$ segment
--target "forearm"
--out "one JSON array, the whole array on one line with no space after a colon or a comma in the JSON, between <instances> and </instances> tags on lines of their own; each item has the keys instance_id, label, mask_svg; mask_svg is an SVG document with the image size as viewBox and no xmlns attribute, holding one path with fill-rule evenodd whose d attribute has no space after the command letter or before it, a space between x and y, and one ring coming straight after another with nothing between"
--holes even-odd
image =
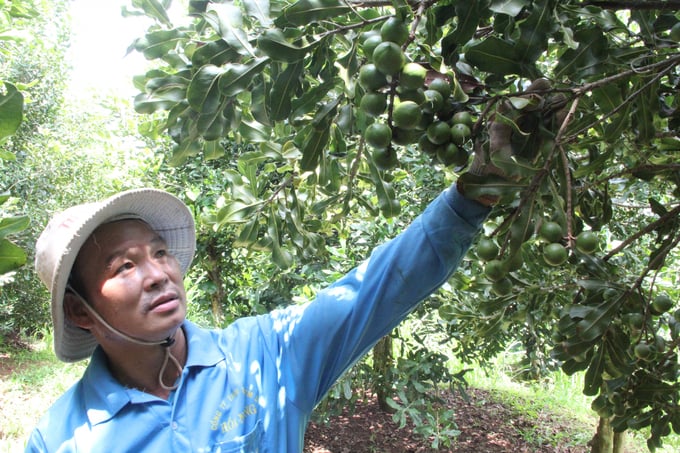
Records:
<instances>
[{"instance_id":1,"label":"forearm","mask_svg":"<svg viewBox=\"0 0 680 453\"><path fill-rule=\"evenodd\" d=\"M375 249L367 260L334 284L319 293L316 300L308 305L294 322L295 328L288 345L291 349L291 368L307 377L306 382L318 383L318 387L305 389L312 395L294 397L300 406L313 405L342 373L372 347L378 339L385 335L410 313L422 300L435 291L451 276L464 256L490 209L460 195L454 187L442 194L403 232L392 240Z\"/></svg>"}]
</instances>

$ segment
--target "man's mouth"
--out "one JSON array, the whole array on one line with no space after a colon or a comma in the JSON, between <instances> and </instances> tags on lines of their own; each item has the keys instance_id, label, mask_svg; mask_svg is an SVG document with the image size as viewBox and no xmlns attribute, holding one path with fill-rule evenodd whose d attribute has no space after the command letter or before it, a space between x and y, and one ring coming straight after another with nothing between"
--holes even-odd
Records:
<instances>
[{"instance_id":1,"label":"man's mouth","mask_svg":"<svg viewBox=\"0 0 680 453\"><path fill-rule=\"evenodd\" d=\"M163 312L170 311L175 309L179 306L180 302L176 294L174 293L164 293L158 297L153 300L149 307L149 311L158 313Z\"/></svg>"}]
</instances>

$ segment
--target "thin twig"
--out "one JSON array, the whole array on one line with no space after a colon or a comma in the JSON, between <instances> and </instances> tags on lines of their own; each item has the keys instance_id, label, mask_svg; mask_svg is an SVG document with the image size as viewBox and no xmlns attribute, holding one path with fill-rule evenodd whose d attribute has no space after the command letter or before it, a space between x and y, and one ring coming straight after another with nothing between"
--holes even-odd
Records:
<instances>
[{"instance_id":1,"label":"thin twig","mask_svg":"<svg viewBox=\"0 0 680 453\"><path fill-rule=\"evenodd\" d=\"M578 7L594 6L606 9L614 9L618 10L622 9L637 10L668 10L677 11L680 7L680 1L674 0L657 1L649 0L624 0L612 1L603 0L601 1L586 1L581 3Z\"/></svg>"},{"instance_id":2,"label":"thin twig","mask_svg":"<svg viewBox=\"0 0 680 453\"><path fill-rule=\"evenodd\" d=\"M659 173L663 171L676 171L680 170L680 164L643 164L638 166L621 170L614 173L605 175L601 178L585 184L580 187L581 191L591 187L595 187L607 181L627 175L631 175L637 172L646 170L650 172Z\"/></svg>"},{"instance_id":3,"label":"thin twig","mask_svg":"<svg viewBox=\"0 0 680 453\"><path fill-rule=\"evenodd\" d=\"M616 107L591 123L572 134L566 138L565 143L572 142L581 134L587 131L598 124L613 116L626 106L630 101L634 99L650 86L662 77L680 62L680 59L658 73L649 81L637 90L632 93Z\"/></svg>"},{"instance_id":4,"label":"thin twig","mask_svg":"<svg viewBox=\"0 0 680 453\"><path fill-rule=\"evenodd\" d=\"M630 69L581 86L570 90L575 95L581 95L601 87L615 82L621 79L625 79L632 75L637 75L644 72L650 72L660 67L663 67L667 65L674 66L680 63L680 54L676 54L669 59L643 66Z\"/></svg>"},{"instance_id":5,"label":"thin twig","mask_svg":"<svg viewBox=\"0 0 680 453\"><path fill-rule=\"evenodd\" d=\"M680 205L679 205L642 229L628 238L608 253L603 258L604 262L608 260L635 241L641 237L652 232L653 231L665 222L671 219L677 218L680 213Z\"/></svg>"}]
</instances>

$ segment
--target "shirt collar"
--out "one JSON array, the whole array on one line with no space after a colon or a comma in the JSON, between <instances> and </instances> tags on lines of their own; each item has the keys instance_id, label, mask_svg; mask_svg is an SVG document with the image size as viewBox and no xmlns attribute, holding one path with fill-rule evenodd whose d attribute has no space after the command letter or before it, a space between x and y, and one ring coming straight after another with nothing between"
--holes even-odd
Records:
<instances>
[{"instance_id":1,"label":"shirt collar","mask_svg":"<svg viewBox=\"0 0 680 453\"><path fill-rule=\"evenodd\" d=\"M143 403L158 400L155 396L133 389L125 387L118 382L109 371L106 355L98 345L82 378L83 390L88 419L92 425L104 422L112 418L127 404ZM211 367L226 359L218 346L217 340L210 330L204 329L186 320L183 326L187 341L189 353L182 379L186 379L187 369L195 367Z\"/></svg>"},{"instance_id":2,"label":"shirt collar","mask_svg":"<svg viewBox=\"0 0 680 453\"><path fill-rule=\"evenodd\" d=\"M214 366L218 363L225 360L224 352L219 347L217 337L214 330L204 329L189 321L185 321L183 325L184 331L187 339L188 349L188 354L186 367L209 367Z\"/></svg>"}]
</instances>

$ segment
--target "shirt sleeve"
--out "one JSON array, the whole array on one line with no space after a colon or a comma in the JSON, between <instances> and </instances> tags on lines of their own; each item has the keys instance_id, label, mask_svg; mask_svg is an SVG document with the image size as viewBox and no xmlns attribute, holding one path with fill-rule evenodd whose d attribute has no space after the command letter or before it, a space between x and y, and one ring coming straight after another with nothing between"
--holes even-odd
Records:
<instances>
[{"instance_id":1,"label":"shirt sleeve","mask_svg":"<svg viewBox=\"0 0 680 453\"><path fill-rule=\"evenodd\" d=\"M41 436L37 429L34 429L31 433L26 443L24 453L34 453L45 452L48 450L45 446Z\"/></svg>"},{"instance_id":2,"label":"shirt sleeve","mask_svg":"<svg viewBox=\"0 0 680 453\"><path fill-rule=\"evenodd\" d=\"M287 398L301 410L310 412L340 376L372 347L380 338L388 333L401 321L425 298L447 281L459 264L488 214L490 209L460 195L455 188L450 188L435 199L413 223L398 236L375 249L367 260L330 286L319 292L315 300L301 307L294 307L271 314L272 323L265 329L273 329L273 335L265 334L265 338L274 338L278 343L272 347L278 356L274 359L280 364L282 376L287 381L286 390Z\"/></svg>"}]
</instances>

